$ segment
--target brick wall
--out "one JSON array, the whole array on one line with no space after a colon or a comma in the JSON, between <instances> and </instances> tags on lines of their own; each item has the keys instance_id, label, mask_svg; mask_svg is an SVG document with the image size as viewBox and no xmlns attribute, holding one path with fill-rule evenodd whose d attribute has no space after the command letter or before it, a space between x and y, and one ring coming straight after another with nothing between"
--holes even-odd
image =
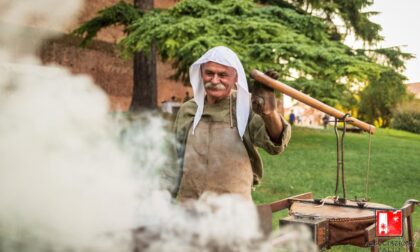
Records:
<instances>
[{"instance_id":1,"label":"brick wall","mask_svg":"<svg viewBox=\"0 0 420 252\"><path fill-rule=\"evenodd\" d=\"M123 60L116 56L114 44L101 41L95 41L85 48L79 47L80 39L64 34L61 38L48 41L42 47L40 51L41 60L47 64L52 63L67 67L72 73L79 74L87 74L91 76L97 85L99 85L108 95L110 99L111 110L127 110L131 101L131 95L133 82L132 81L133 72L131 60Z\"/></svg>"},{"instance_id":2,"label":"brick wall","mask_svg":"<svg viewBox=\"0 0 420 252\"><path fill-rule=\"evenodd\" d=\"M185 86L182 82L178 82L170 79L170 76L174 73L169 63L163 63L160 61L158 61L157 66L157 71L158 93L158 101L159 107L163 101L167 100L171 100L171 96L175 96L177 101L183 101L186 92L189 92L189 95L192 96L192 90L191 86Z\"/></svg>"},{"instance_id":3,"label":"brick wall","mask_svg":"<svg viewBox=\"0 0 420 252\"><path fill-rule=\"evenodd\" d=\"M91 76L96 84L102 88L107 93L110 100L110 110L128 110L130 103L133 83L132 79L133 73L132 64L132 60L124 60L118 57L115 45L124 35L122 27L116 26L101 30L93 42L84 48L79 47L80 39L68 34L82 23L94 17L101 9L119 2L119 0L85 0L82 8L76 19L61 31L64 34L59 38L50 40L44 43L39 52L40 57L43 63L48 64L57 64L68 68L72 73L79 74L87 74Z\"/></svg>"},{"instance_id":4,"label":"brick wall","mask_svg":"<svg viewBox=\"0 0 420 252\"><path fill-rule=\"evenodd\" d=\"M101 30L93 42L86 48L77 47L81 40L67 34L84 22L95 16L99 10L119 2L119 0L85 0L85 3L80 13L75 21L62 30L63 34L61 38L48 41L42 47L40 51L41 60L45 63L54 63L69 68L73 73L90 75L94 79L95 83L105 90L110 99L111 106L110 110L127 110L130 104L133 85L133 75L132 60L123 60L116 54L115 45L124 35L122 28L117 26ZM192 94L191 87L183 86L185 84L169 79L173 71L170 64L158 61L157 66L158 100L158 107L163 101L168 100L174 95L179 101L184 98L187 91ZM177 0L155 0L155 8L169 8L175 4Z\"/></svg>"},{"instance_id":5,"label":"brick wall","mask_svg":"<svg viewBox=\"0 0 420 252\"><path fill-rule=\"evenodd\" d=\"M154 3L154 7L157 8L163 8L161 9L169 8L175 5L178 1L176 0L155 0Z\"/></svg>"}]
</instances>

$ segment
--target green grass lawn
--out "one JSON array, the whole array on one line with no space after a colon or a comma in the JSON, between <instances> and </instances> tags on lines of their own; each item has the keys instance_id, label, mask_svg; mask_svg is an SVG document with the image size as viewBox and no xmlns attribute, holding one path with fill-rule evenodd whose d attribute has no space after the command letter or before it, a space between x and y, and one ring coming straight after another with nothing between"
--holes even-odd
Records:
<instances>
[{"instance_id":1,"label":"green grass lawn","mask_svg":"<svg viewBox=\"0 0 420 252\"><path fill-rule=\"evenodd\" d=\"M265 173L262 183L253 194L254 199L256 203L267 203L305 192L313 192L314 198L321 198L334 195L335 189L336 163L336 139L333 129L323 130L296 127L292 128L292 138L286 151L281 156L272 156L261 150L260 152L263 158ZM371 137L371 163L369 175L369 201L386 204L399 209L407 199L415 199L420 200L420 135L391 129L378 129L376 134ZM367 169L369 134L347 133L345 137L345 171L348 199L363 198L365 194L365 182ZM420 232L420 207L418 207L413 216L414 232ZM338 246L331 251L367 251L366 249L354 248L350 246ZM277 226L279 218L288 215L286 210L274 215L273 222L273 227Z\"/></svg>"}]
</instances>

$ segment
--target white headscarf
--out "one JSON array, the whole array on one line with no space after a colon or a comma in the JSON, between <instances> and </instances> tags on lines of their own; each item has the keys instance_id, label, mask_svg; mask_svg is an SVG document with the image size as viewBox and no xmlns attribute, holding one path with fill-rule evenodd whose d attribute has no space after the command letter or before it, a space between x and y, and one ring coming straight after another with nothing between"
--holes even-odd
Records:
<instances>
[{"instance_id":1,"label":"white headscarf","mask_svg":"<svg viewBox=\"0 0 420 252\"><path fill-rule=\"evenodd\" d=\"M192 132L193 134L202 116L204 105L205 91L200 67L201 65L210 61L236 69L238 77L237 86L237 100L236 107L237 127L240 137L242 138L245 131L249 115L250 104L249 97L248 87L245 72L241 63L237 55L229 48L222 46L218 46L209 50L195 62L191 66L189 70L190 81L194 92L194 99L198 107L194 119Z\"/></svg>"}]
</instances>

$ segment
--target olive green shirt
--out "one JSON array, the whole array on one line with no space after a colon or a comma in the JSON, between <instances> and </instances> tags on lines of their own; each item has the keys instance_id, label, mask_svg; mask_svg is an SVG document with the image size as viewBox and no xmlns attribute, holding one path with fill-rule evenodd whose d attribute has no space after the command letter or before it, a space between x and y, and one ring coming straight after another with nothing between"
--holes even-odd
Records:
<instances>
[{"instance_id":1,"label":"olive green shirt","mask_svg":"<svg viewBox=\"0 0 420 252\"><path fill-rule=\"evenodd\" d=\"M263 119L251 109L250 115L248 120L248 124L243 137L243 142L247 151L252 166L254 177L254 185L260 184L263 174L263 166L261 158L256 147L261 147L269 153L275 155L283 152L287 146L291 136L291 127L284 118L280 115L283 126L283 130L280 138L276 141L272 141L266 129ZM189 100L181 106L176 118L174 127L177 143L177 154L180 161L181 171L183 166L183 160L185 152L185 145L187 142L188 133L192 125L197 106L194 100ZM225 122L230 123L232 127L236 127L236 93L233 93L232 98L226 98L215 104L205 104L201 120L217 122Z\"/></svg>"}]
</instances>

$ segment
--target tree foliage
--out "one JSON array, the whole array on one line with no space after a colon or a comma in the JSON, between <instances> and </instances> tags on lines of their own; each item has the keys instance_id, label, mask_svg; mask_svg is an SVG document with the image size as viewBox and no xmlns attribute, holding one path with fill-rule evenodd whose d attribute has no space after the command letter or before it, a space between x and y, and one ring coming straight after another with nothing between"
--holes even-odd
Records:
<instances>
[{"instance_id":1,"label":"tree foliage","mask_svg":"<svg viewBox=\"0 0 420 252\"><path fill-rule=\"evenodd\" d=\"M404 69L404 60L409 59L412 55L404 53L397 47L376 49L353 49L342 42L351 32L368 45L373 45L381 40L379 25L370 21L369 17L376 13L370 12L362 12L362 9L373 3L369 0L262 0L258 1L244 0L182 0L171 9L163 10L156 9L145 13L140 13L128 4L121 2L102 11L93 19L89 21L75 31L89 41L94 37L100 28L115 24L124 24L128 35L119 44L123 55L128 58L135 52L149 52L152 44L155 43L162 61L170 60L175 70L174 78L188 82L188 67L209 48L220 45L228 46L237 53L247 72L254 68L265 70L271 68L279 72L281 80L298 89L331 105L339 104L349 109L356 105L361 91L363 115L370 121L389 115L388 109L378 109L378 112L368 112L365 105L378 89L389 89L389 94L402 96L380 105L388 108L404 96L404 92L390 93L390 90L401 89L404 78L399 72Z\"/></svg>"},{"instance_id":2,"label":"tree foliage","mask_svg":"<svg viewBox=\"0 0 420 252\"><path fill-rule=\"evenodd\" d=\"M394 128L420 134L420 101L412 99L412 101L404 103L397 107L393 112L394 116L390 127Z\"/></svg>"},{"instance_id":3,"label":"tree foliage","mask_svg":"<svg viewBox=\"0 0 420 252\"><path fill-rule=\"evenodd\" d=\"M380 75L371 79L369 84L361 94L361 99L359 113L360 117L371 122L377 120L377 124L387 127L390 126L393 110L396 104L405 101L406 87L400 83L404 80L404 76L396 74L391 70L380 72Z\"/></svg>"},{"instance_id":4,"label":"tree foliage","mask_svg":"<svg viewBox=\"0 0 420 252\"><path fill-rule=\"evenodd\" d=\"M122 25L127 26L142 16L143 13L136 9L131 5L122 1L109 8L104 9L98 12L98 16L81 25L81 26L74 31L74 33L79 34L85 34L82 46L91 41L101 29L109 26L118 24Z\"/></svg>"}]
</instances>

